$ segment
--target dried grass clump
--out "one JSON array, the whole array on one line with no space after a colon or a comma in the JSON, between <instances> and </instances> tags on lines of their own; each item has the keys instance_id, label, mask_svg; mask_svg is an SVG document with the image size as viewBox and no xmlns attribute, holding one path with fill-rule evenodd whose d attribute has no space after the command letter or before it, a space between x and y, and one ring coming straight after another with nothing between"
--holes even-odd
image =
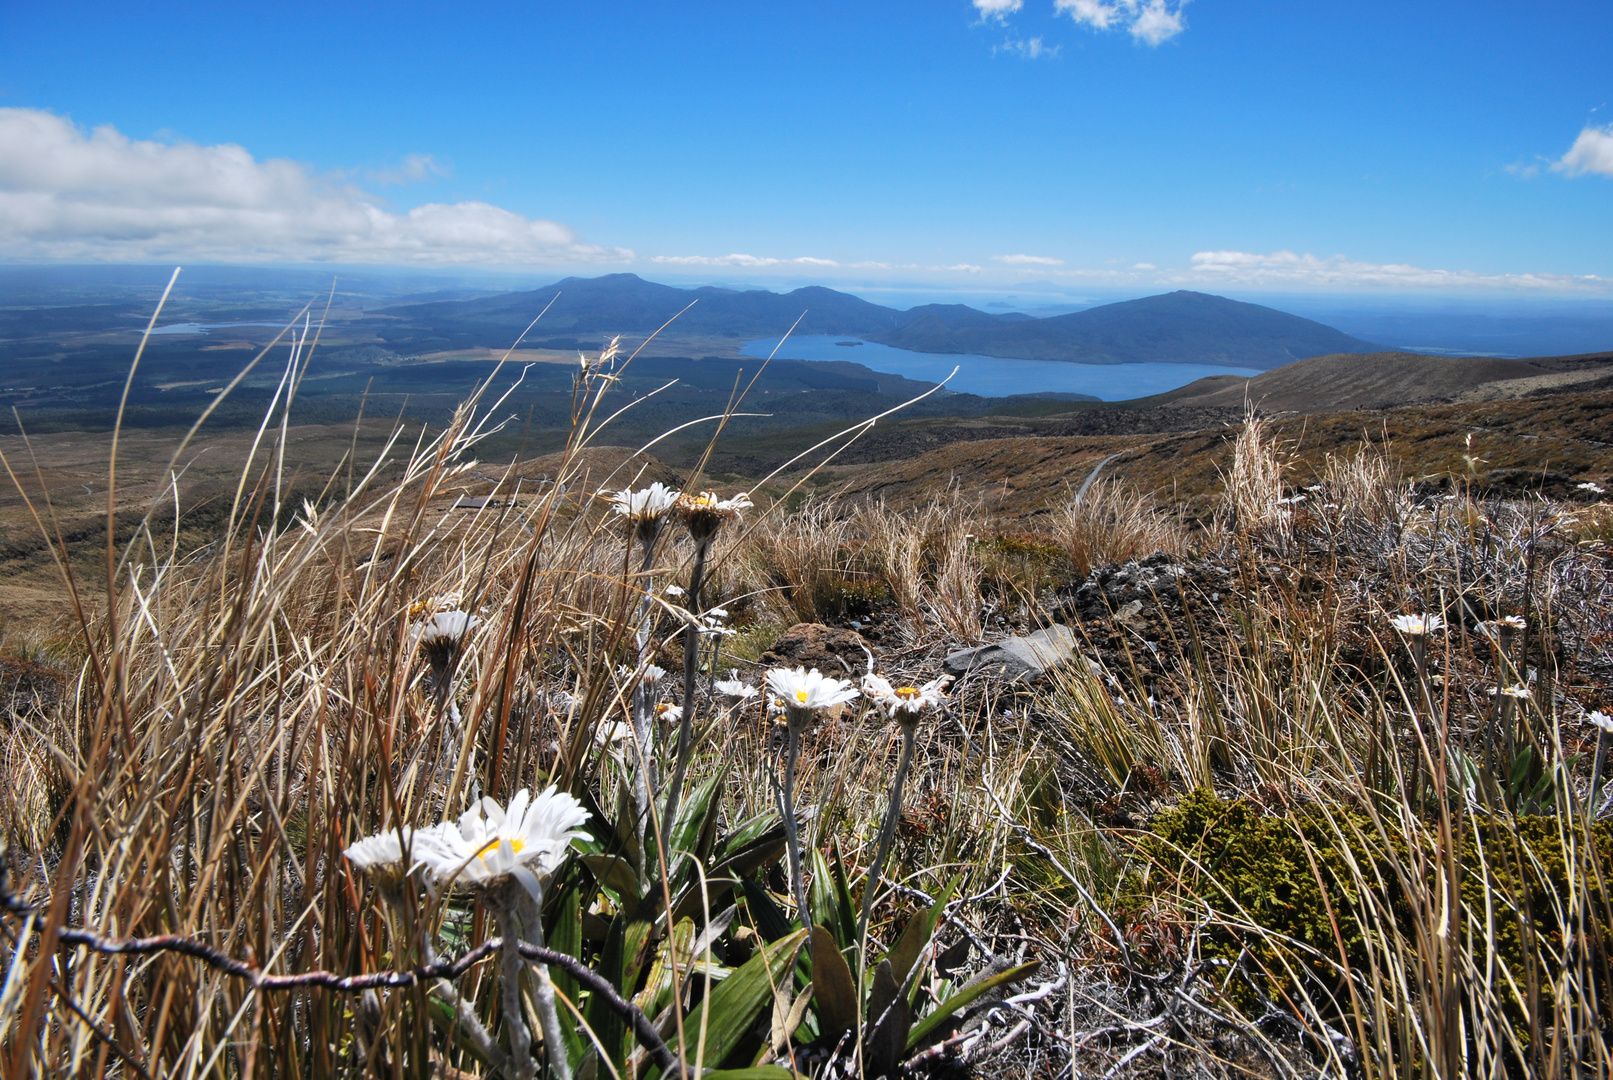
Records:
<instances>
[{"instance_id":1,"label":"dried grass clump","mask_svg":"<svg viewBox=\"0 0 1613 1080\"><path fill-rule=\"evenodd\" d=\"M1252 412L1244 421L1234 442L1233 464L1224 477L1222 508L1230 531L1237 535L1279 541L1286 537L1292 518L1291 504L1285 502L1284 478L1293 464L1293 454L1271 437L1266 422Z\"/></svg>"},{"instance_id":2,"label":"dried grass clump","mask_svg":"<svg viewBox=\"0 0 1613 1080\"><path fill-rule=\"evenodd\" d=\"M1177 557L1186 554L1190 547L1187 531L1176 516L1161 508L1151 496L1128 487L1124 482L1113 478L1097 482L1082 496L1055 512L1047 531L1068 553L1077 574L1084 577L1097 567L1163 552Z\"/></svg>"}]
</instances>

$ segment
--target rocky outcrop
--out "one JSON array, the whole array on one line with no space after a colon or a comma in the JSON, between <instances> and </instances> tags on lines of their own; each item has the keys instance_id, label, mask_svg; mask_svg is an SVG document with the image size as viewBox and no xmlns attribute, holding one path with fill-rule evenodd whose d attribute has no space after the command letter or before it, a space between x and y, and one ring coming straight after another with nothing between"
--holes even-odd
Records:
<instances>
[{"instance_id":1,"label":"rocky outcrop","mask_svg":"<svg viewBox=\"0 0 1613 1080\"><path fill-rule=\"evenodd\" d=\"M838 678L859 677L868 671L869 653L865 639L853 630L831 627L816 623L803 623L792 626L780 636L771 649L761 655L758 662L768 667L815 668L824 674Z\"/></svg>"}]
</instances>

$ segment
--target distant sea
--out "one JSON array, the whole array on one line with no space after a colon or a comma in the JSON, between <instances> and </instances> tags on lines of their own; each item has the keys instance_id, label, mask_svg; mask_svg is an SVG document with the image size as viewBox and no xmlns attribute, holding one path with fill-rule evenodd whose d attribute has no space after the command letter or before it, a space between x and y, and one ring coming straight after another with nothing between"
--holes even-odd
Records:
<instances>
[{"instance_id":1,"label":"distant sea","mask_svg":"<svg viewBox=\"0 0 1613 1080\"><path fill-rule=\"evenodd\" d=\"M1010 359L964 354L935 354L915 352L864 341L856 345L838 344L857 340L841 336L812 335L791 337L777 355L780 359L857 362L872 370L920 381L939 382L957 367L957 374L946 386L954 391L992 397L1045 393L1083 393L1109 402L1160 394L1208 376L1229 374L1249 377L1262 373L1256 369L1207 365L1152 362L1116 364L1091 364L1057 361ZM741 351L745 356L767 357L780 339L764 339L746 343Z\"/></svg>"}]
</instances>

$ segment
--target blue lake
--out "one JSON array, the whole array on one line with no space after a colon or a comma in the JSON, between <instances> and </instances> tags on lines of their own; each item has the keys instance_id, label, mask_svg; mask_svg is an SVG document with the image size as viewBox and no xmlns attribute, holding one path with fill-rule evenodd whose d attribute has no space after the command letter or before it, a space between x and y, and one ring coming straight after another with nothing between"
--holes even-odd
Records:
<instances>
[{"instance_id":1,"label":"blue lake","mask_svg":"<svg viewBox=\"0 0 1613 1080\"><path fill-rule=\"evenodd\" d=\"M992 397L1051 392L1085 394L1107 401L1125 400L1166 392L1207 376L1231 374L1248 377L1262 373L1256 369L1195 364L1162 363L1090 364L1056 361L1010 359L964 354L931 354L908 351L870 342L852 346L836 344L856 338L810 335L790 338L776 356L781 359L855 362L882 373L897 374L917 381L940 382L956 367L958 373L947 385L950 390ZM746 356L766 358L778 344L779 338L748 342L741 351Z\"/></svg>"}]
</instances>

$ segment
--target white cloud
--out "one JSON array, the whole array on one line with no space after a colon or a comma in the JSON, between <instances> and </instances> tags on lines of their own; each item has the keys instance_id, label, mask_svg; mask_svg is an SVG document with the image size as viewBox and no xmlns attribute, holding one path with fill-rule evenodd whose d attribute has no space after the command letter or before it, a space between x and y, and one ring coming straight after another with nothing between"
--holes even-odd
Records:
<instances>
[{"instance_id":1,"label":"white cloud","mask_svg":"<svg viewBox=\"0 0 1613 1080\"><path fill-rule=\"evenodd\" d=\"M632 261L632 251L583 244L563 223L534 219L484 202L430 203L399 213L339 177L321 176L288 159L257 160L241 146L132 140L108 125L87 133L67 119L38 109L0 108L0 257L130 261L175 258L229 261L316 261L433 265L477 263L491 265L565 264ZM424 178L439 166L426 155L407 157L397 173L401 179Z\"/></svg>"},{"instance_id":2,"label":"white cloud","mask_svg":"<svg viewBox=\"0 0 1613 1080\"><path fill-rule=\"evenodd\" d=\"M1140 262L1133 265L1132 269L1143 271L1152 271L1157 269L1157 265L1146 262Z\"/></svg>"},{"instance_id":3,"label":"white cloud","mask_svg":"<svg viewBox=\"0 0 1613 1080\"><path fill-rule=\"evenodd\" d=\"M993 55L1000 53L1012 53L1028 60L1034 60L1043 57L1058 57L1061 47L1057 45L1046 46L1042 37L1037 36L1027 39L1008 38L1000 45L992 47Z\"/></svg>"},{"instance_id":4,"label":"white cloud","mask_svg":"<svg viewBox=\"0 0 1613 1080\"><path fill-rule=\"evenodd\" d=\"M1020 11L1023 5L1023 0L973 0L973 4L979 13L982 22L993 18L1000 23L1006 22L1007 16Z\"/></svg>"},{"instance_id":5,"label":"white cloud","mask_svg":"<svg viewBox=\"0 0 1613 1080\"><path fill-rule=\"evenodd\" d=\"M1125 29L1137 40L1155 47L1182 32L1184 28L1182 9L1187 0L1177 0L1173 7L1167 0L1055 0L1055 13L1068 15L1075 23L1086 25L1096 30Z\"/></svg>"},{"instance_id":6,"label":"white cloud","mask_svg":"<svg viewBox=\"0 0 1613 1080\"><path fill-rule=\"evenodd\" d=\"M1064 266L1064 260L1051 257L1026 254L992 255L993 261L1009 265Z\"/></svg>"},{"instance_id":7,"label":"white cloud","mask_svg":"<svg viewBox=\"0 0 1613 1080\"><path fill-rule=\"evenodd\" d=\"M1283 250L1267 254L1232 251L1209 251L1193 254L1189 272L1164 272L1160 280L1171 283L1210 283L1245 285L1323 287L1349 286L1360 287L1493 288L1607 292L1613 289L1613 279L1594 275L1528 274L1484 274L1472 271L1431 269L1404 264L1375 264L1351 260L1340 254L1326 258Z\"/></svg>"},{"instance_id":8,"label":"white cloud","mask_svg":"<svg viewBox=\"0 0 1613 1080\"><path fill-rule=\"evenodd\" d=\"M653 263L686 266L724 266L754 268L781 266L838 267L839 263L835 260L810 257L782 258L757 256L739 253L722 256L652 256L647 260Z\"/></svg>"},{"instance_id":9,"label":"white cloud","mask_svg":"<svg viewBox=\"0 0 1613 1080\"><path fill-rule=\"evenodd\" d=\"M451 174L451 168L436 161L432 155L427 154L411 153L396 167L371 171L369 175L378 183L395 184L418 183L434 177L445 177Z\"/></svg>"},{"instance_id":10,"label":"white cloud","mask_svg":"<svg viewBox=\"0 0 1613 1080\"><path fill-rule=\"evenodd\" d=\"M1150 0L1141 9L1129 27L1130 33L1136 38L1152 46L1156 46L1183 31L1183 25L1180 2L1174 10L1168 9L1164 0Z\"/></svg>"},{"instance_id":11,"label":"white cloud","mask_svg":"<svg viewBox=\"0 0 1613 1080\"><path fill-rule=\"evenodd\" d=\"M1613 177L1613 124L1603 128L1587 126L1581 132L1572 146L1563 157L1552 165L1553 170L1565 173L1571 177L1592 173Z\"/></svg>"}]
</instances>

